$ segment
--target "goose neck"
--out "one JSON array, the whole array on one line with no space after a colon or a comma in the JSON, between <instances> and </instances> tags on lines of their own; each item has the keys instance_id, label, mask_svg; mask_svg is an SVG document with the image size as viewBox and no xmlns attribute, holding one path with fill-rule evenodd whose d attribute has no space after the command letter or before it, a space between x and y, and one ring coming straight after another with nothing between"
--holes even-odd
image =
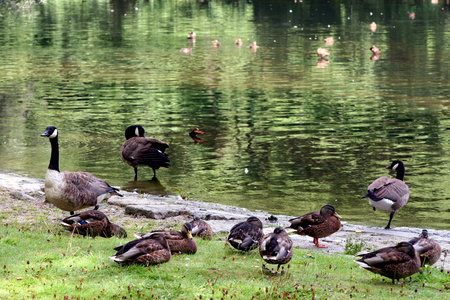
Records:
<instances>
[{"instance_id":1,"label":"goose neck","mask_svg":"<svg viewBox=\"0 0 450 300\"><path fill-rule=\"evenodd\" d=\"M58 137L54 137L56 138L50 138L51 148L51 155L50 162L48 168L48 169L55 170L59 172L59 154Z\"/></svg>"}]
</instances>

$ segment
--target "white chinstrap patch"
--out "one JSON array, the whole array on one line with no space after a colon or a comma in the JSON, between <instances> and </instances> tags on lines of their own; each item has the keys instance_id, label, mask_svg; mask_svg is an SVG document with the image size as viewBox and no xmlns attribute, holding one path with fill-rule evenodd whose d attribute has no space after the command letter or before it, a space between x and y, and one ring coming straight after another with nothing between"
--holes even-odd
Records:
<instances>
[{"instance_id":1,"label":"white chinstrap patch","mask_svg":"<svg viewBox=\"0 0 450 300\"><path fill-rule=\"evenodd\" d=\"M54 138L58 136L58 131L56 128L53 133L48 137L50 138Z\"/></svg>"}]
</instances>

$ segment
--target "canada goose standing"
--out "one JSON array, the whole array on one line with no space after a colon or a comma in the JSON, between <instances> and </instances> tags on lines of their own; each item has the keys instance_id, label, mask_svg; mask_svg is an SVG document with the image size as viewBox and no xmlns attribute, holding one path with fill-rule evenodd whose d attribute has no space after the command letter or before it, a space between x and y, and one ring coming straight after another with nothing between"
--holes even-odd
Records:
<instances>
[{"instance_id":1,"label":"canada goose standing","mask_svg":"<svg viewBox=\"0 0 450 300\"><path fill-rule=\"evenodd\" d=\"M268 263L274 264L278 264L277 273L282 263L283 264L287 264L292 258L293 254L293 243L284 228L276 227L273 232L266 235L263 237L260 247L260 254L263 259Z\"/></svg>"},{"instance_id":2,"label":"canada goose standing","mask_svg":"<svg viewBox=\"0 0 450 300\"><path fill-rule=\"evenodd\" d=\"M385 177L381 177L375 180L368 188L368 193L360 198L369 198L369 203L375 211L377 209L391 211L389 221L385 229L390 229L390 225L395 212L404 206L408 202L409 194L409 189L404 181L405 169L403 162L399 160L394 160L387 168L396 171L397 175L396 178Z\"/></svg>"},{"instance_id":3,"label":"canada goose standing","mask_svg":"<svg viewBox=\"0 0 450 300\"><path fill-rule=\"evenodd\" d=\"M357 263L363 268L372 272L392 279L392 283L395 283L395 279L399 279L411 276L419 271L420 267L420 260L418 254L410 243L406 242L401 242L396 246L383 248L369 253L358 255L363 258L354 261Z\"/></svg>"},{"instance_id":4,"label":"canada goose standing","mask_svg":"<svg viewBox=\"0 0 450 300\"><path fill-rule=\"evenodd\" d=\"M45 132L40 136L48 137L51 144L51 157L45 179L45 187L46 201L51 203L62 210L69 211L72 216L76 210L94 206L96 211L99 207L99 203L113 195L121 196L116 188L110 186L109 184L87 172L71 172L59 170L59 156L58 131L56 127L52 126L48 126Z\"/></svg>"},{"instance_id":5,"label":"canada goose standing","mask_svg":"<svg viewBox=\"0 0 450 300\"><path fill-rule=\"evenodd\" d=\"M409 241L413 246L418 253L420 257L421 263L422 266L426 264L430 266L434 264L439 260L442 250L440 245L435 241L429 238L428 231L424 229L418 238Z\"/></svg>"},{"instance_id":6,"label":"canada goose standing","mask_svg":"<svg viewBox=\"0 0 450 300\"><path fill-rule=\"evenodd\" d=\"M90 236L94 238L97 236L108 238L115 236L122 238L128 237L125 230L119 226L115 224L110 222L107 216L103 213L97 210L89 210L76 214L72 215L60 221L61 225L65 226L71 232L85 236Z\"/></svg>"},{"instance_id":7,"label":"canada goose standing","mask_svg":"<svg viewBox=\"0 0 450 300\"><path fill-rule=\"evenodd\" d=\"M165 142L156 139L146 138L144 128L140 125L132 125L127 128L125 132L125 136L127 140L121 147L121 156L124 162L133 167L135 172L135 179L137 179L137 168L143 166L148 166L152 168L154 173L154 178L156 178L156 170L162 167L170 168L168 156L164 151L169 148L169 144Z\"/></svg>"}]
</instances>

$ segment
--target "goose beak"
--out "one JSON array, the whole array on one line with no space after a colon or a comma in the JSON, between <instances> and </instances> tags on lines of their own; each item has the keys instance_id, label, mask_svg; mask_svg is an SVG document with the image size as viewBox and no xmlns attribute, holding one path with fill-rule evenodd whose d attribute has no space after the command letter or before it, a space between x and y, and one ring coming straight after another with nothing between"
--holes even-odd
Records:
<instances>
[{"instance_id":1,"label":"goose beak","mask_svg":"<svg viewBox=\"0 0 450 300\"><path fill-rule=\"evenodd\" d=\"M48 131L45 131L44 133L39 136L45 137L49 137L49 135L50 135Z\"/></svg>"},{"instance_id":2,"label":"goose beak","mask_svg":"<svg viewBox=\"0 0 450 300\"><path fill-rule=\"evenodd\" d=\"M341 219L343 218L338 214L335 212L333 215L338 218Z\"/></svg>"}]
</instances>

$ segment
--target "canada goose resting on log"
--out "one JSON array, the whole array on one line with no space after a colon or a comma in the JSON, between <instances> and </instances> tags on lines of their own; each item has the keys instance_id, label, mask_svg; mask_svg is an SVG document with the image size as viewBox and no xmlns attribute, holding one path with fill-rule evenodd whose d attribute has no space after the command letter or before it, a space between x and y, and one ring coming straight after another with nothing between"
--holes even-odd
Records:
<instances>
[{"instance_id":1,"label":"canada goose resting on log","mask_svg":"<svg viewBox=\"0 0 450 300\"><path fill-rule=\"evenodd\" d=\"M56 127L52 126L48 126L45 131L41 136L49 138L51 145L51 157L45 179L45 186L46 202L51 203L60 209L65 211L69 211L72 216L74 211L93 206L96 211L99 207L99 203L113 195L122 196L116 188L110 186L109 184L87 172L71 172L59 170L59 158L58 131Z\"/></svg>"}]
</instances>

